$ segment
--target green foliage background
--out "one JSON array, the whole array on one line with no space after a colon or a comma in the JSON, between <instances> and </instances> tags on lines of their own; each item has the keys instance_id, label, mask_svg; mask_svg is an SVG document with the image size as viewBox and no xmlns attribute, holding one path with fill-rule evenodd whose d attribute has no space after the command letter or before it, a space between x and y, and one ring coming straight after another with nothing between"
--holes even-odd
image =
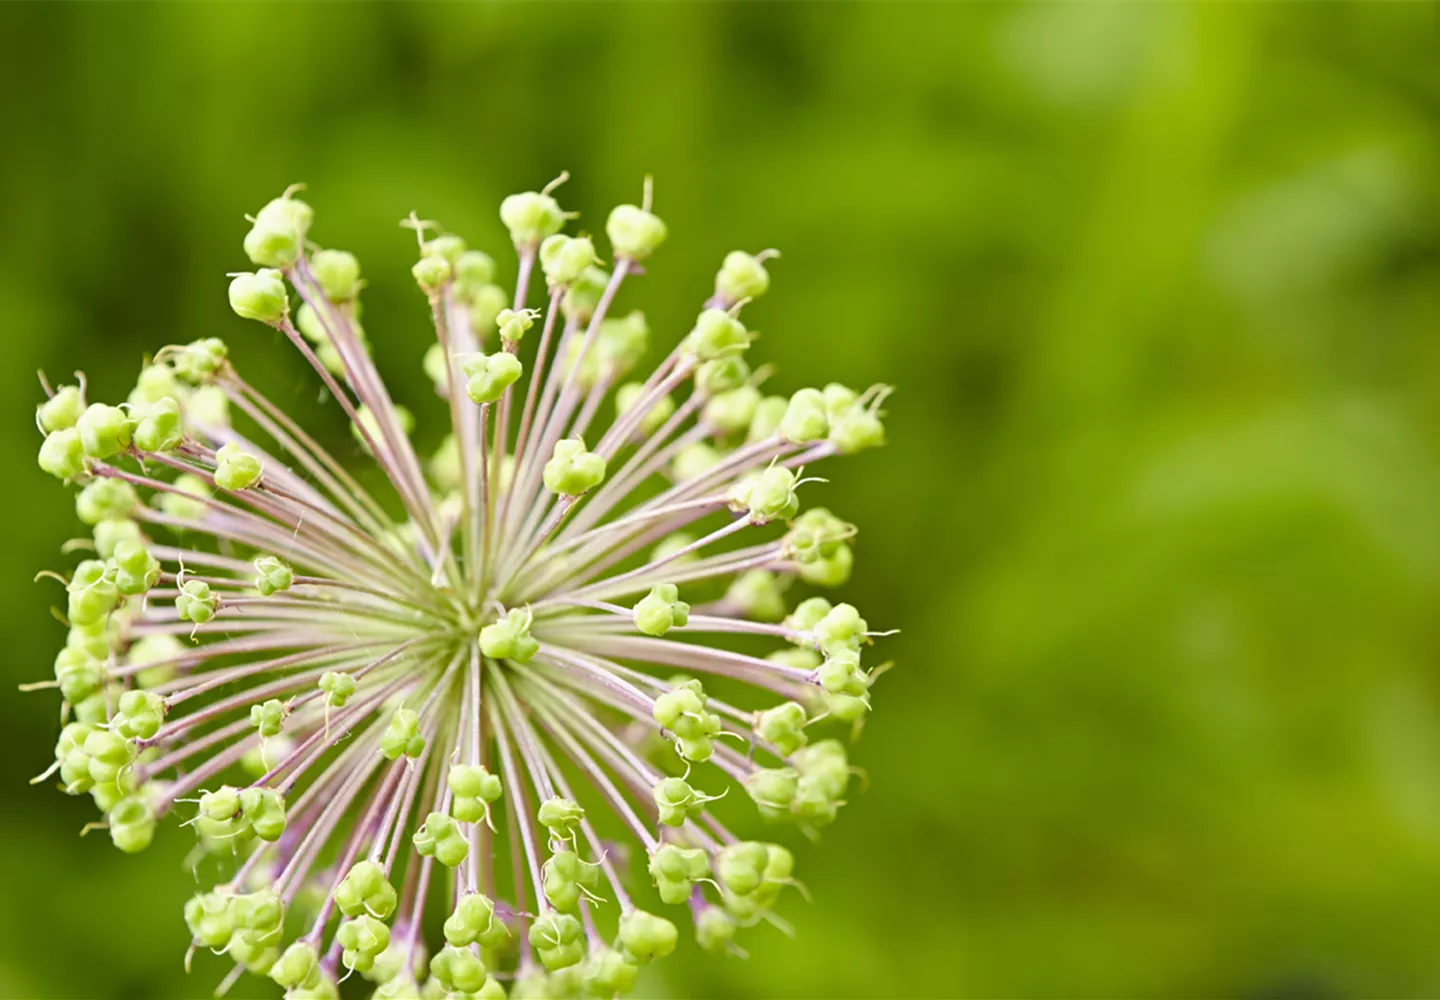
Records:
<instances>
[{"instance_id":1,"label":"green foliage background","mask_svg":"<svg viewBox=\"0 0 1440 1000\"><path fill-rule=\"evenodd\" d=\"M753 310L781 384L894 382L889 448L840 465L823 501L862 526L853 596L873 624L903 628L858 757L872 780L800 866L817 902L789 906L799 936L753 932L748 963L687 951L643 983L657 996L1433 996L1440 992L1440 346L1440 66L1433 4L602 5L13 5L0 6L0 311L6 477L0 783L0 995L199 997L215 979L182 975L185 832L172 827L138 859L75 835L92 807L24 782L45 767L57 725L50 696L13 694L15 682L44 677L63 632L47 613L55 587L30 581L76 528L66 494L33 467L35 372L86 368L102 396L120 396L147 350L205 334L226 337L247 373L344 441L300 361L224 306L225 272L243 266L241 216L294 180L308 181L320 240L358 252L372 281L365 324L401 399L424 409L425 310L406 273L414 243L395 221L412 208L499 252L498 199L571 169L565 198L592 228L651 171L673 237L628 297L669 337L686 331L724 250L780 247L773 293Z\"/></svg>"}]
</instances>

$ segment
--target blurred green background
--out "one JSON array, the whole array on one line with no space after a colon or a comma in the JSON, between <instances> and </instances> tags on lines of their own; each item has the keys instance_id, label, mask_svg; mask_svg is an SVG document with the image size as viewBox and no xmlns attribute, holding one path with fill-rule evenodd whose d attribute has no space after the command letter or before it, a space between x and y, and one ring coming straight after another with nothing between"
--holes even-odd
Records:
<instances>
[{"instance_id":1,"label":"blurred green background","mask_svg":"<svg viewBox=\"0 0 1440 1000\"><path fill-rule=\"evenodd\" d=\"M406 271L415 247L395 221L413 208L498 254L498 199L572 170L563 198L593 228L652 171L671 239L626 298L671 337L686 331L724 250L780 247L773 292L752 313L781 384L893 382L889 447L838 466L822 500L862 528L852 597L875 626L903 628L858 757L872 781L800 865L817 902L787 907L799 937L752 932L748 963L687 951L646 984L667 996L1434 996L1440 993L1440 69L1434 4L616 5L0 5L0 294L7 532L3 561L0 996L203 996L215 980L182 974L185 833L172 827L137 859L75 835L92 806L24 783L46 766L57 725L51 697L14 694L14 683L45 676L63 630L46 614L55 588L30 582L75 528L68 496L33 467L35 372L87 369L102 396L121 394L147 350L205 334L227 337L244 371L343 441L301 362L225 307L225 272L243 267L241 216L298 179L318 211L317 239L358 252L371 279L365 326L402 402L422 403L426 313ZM269 995L250 979L234 995Z\"/></svg>"}]
</instances>

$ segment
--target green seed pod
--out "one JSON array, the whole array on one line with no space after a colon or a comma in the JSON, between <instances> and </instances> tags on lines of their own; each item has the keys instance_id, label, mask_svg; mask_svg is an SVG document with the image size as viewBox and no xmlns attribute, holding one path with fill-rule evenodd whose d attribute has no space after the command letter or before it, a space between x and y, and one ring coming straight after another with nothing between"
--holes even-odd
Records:
<instances>
[{"instance_id":1,"label":"green seed pod","mask_svg":"<svg viewBox=\"0 0 1440 1000\"><path fill-rule=\"evenodd\" d=\"M653 636L664 636L671 628L684 626L688 621L690 605L678 599L678 588L673 584L664 583L654 586L646 597L637 602L633 610L633 615L636 626L643 633Z\"/></svg>"},{"instance_id":2,"label":"green seed pod","mask_svg":"<svg viewBox=\"0 0 1440 1000\"><path fill-rule=\"evenodd\" d=\"M211 620L219 608L220 600L219 595L213 594L208 584L203 581L189 580L182 585L180 594L176 597L176 607L180 618L197 624L202 624Z\"/></svg>"},{"instance_id":3,"label":"green seed pod","mask_svg":"<svg viewBox=\"0 0 1440 1000\"><path fill-rule=\"evenodd\" d=\"M68 601L68 618L73 625L96 625L103 621L119 604L121 596L114 582L113 573L105 564L97 560L85 560L78 565L67 587Z\"/></svg>"},{"instance_id":4,"label":"green seed pod","mask_svg":"<svg viewBox=\"0 0 1440 1000\"><path fill-rule=\"evenodd\" d=\"M539 260L548 283L552 288L568 286L579 279L585 269L597 263L597 255L592 241L587 237L570 237L557 233L544 239L539 248Z\"/></svg>"},{"instance_id":5,"label":"green seed pod","mask_svg":"<svg viewBox=\"0 0 1440 1000\"><path fill-rule=\"evenodd\" d=\"M168 516L179 520L194 521L202 519L207 511L206 501L211 495L211 486L194 474L185 473L175 479L172 485L173 489L162 492L159 497L160 508Z\"/></svg>"},{"instance_id":6,"label":"green seed pod","mask_svg":"<svg viewBox=\"0 0 1440 1000\"><path fill-rule=\"evenodd\" d=\"M748 430L761 399L760 391L752 385L747 384L713 395L706 403L702 412L703 421L720 433L735 434Z\"/></svg>"},{"instance_id":7,"label":"green seed pod","mask_svg":"<svg viewBox=\"0 0 1440 1000\"><path fill-rule=\"evenodd\" d=\"M582 973L586 987L594 997L616 997L630 992L634 987L638 973L638 967L612 948L603 948L591 954L585 963Z\"/></svg>"},{"instance_id":8,"label":"green seed pod","mask_svg":"<svg viewBox=\"0 0 1440 1000\"><path fill-rule=\"evenodd\" d=\"M467 250L456 258L453 264L454 295L457 301L468 305L473 303L482 290L494 280L495 266L493 259L486 253L476 250Z\"/></svg>"},{"instance_id":9,"label":"green seed pod","mask_svg":"<svg viewBox=\"0 0 1440 1000\"><path fill-rule=\"evenodd\" d=\"M583 441L578 439L563 439L556 442L551 459L544 466L542 476L545 487L555 494L566 496L579 496L592 489L603 481L606 471L606 461L603 456L586 450Z\"/></svg>"},{"instance_id":10,"label":"green seed pod","mask_svg":"<svg viewBox=\"0 0 1440 1000\"><path fill-rule=\"evenodd\" d=\"M390 944L390 932L388 926L367 913L342 922L336 933L336 940L342 948L342 962L347 968L363 973L370 970L378 957Z\"/></svg>"},{"instance_id":11,"label":"green seed pod","mask_svg":"<svg viewBox=\"0 0 1440 1000\"><path fill-rule=\"evenodd\" d=\"M748 349L751 337L741 322L723 309L711 308L701 312L693 329L685 341L685 347L693 357L701 361L708 361L740 355Z\"/></svg>"},{"instance_id":12,"label":"green seed pod","mask_svg":"<svg viewBox=\"0 0 1440 1000\"><path fill-rule=\"evenodd\" d=\"M483 986L487 976L486 968L479 958L469 950L449 945L437 952L430 962L430 973L445 989L453 993L469 994L478 990Z\"/></svg>"},{"instance_id":13,"label":"green seed pod","mask_svg":"<svg viewBox=\"0 0 1440 1000\"><path fill-rule=\"evenodd\" d=\"M470 328L481 343L489 336L496 333L499 315L510 305L509 293L503 288L494 284L487 284L475 291L468 302Z\"/></svg>"},{"instance_id":14,"label":"green seed pod","mask_svg":"<svg viewBox=\"0 0 1440 1000\"><path fill-rule=\"evenodd\" d=\"M73 705L77 705L93 696L104 687L106 676L104 663L85 650L67 646L58 653L54 662L55 675L65 701Z\"/></svg>"},{"instance_id":15,"label":"green seed pod","mask_svg":"<svg viewBox=\"0 0 1440 1000\"><path fill-rule=\"evenodd\" d=\"M228 290L229 301L233 311L242 318L273 324L282 320L288 314L288 299L284 281L279 271L268 269L263 269L253 273L241 273L233 277Z\"/></svg>"},{"instance_id":16,"label":"green seed pod","mask_svg":"<svg viewBox=\"0 0 1440 1000\"><path fill-rule=\"evenodd\" d=\"M787 756L807 743L804 727L807 721L805 709L798 702L788 701L771 709L756 714L755 731L761 738L774 745L781 754Z\"/></svg>"},{"instance_id":17,"label":"green seed pod","mask_svg":"<svg viewBox=\"0 0 1440 1000\"><path fill-rule=\"evenodd\" d=\"M322 974L318 953L314 946L305 941L301 940L293 943L283 952L270 971L270 978L279 985L287 990L299 987L313 988L319 985Z\"/></svg>"},{"instance_id":18,"label":"green seed pod","mask_svg":"<svg viewBox=\"0 0 1440 1000\"><path fill-rule=\"evenodd\" d=\"M238 491L250 488L260 480L262 472L261 461L242 449L239 445L232 442L222 446L216 453L217 467L214 474L215 486L230 491Z\"/></svg>"},{"instance_id":19,"label":"green seed pod","mask_svg":"<svg viewBox=\"0 0 1440 1000\"><path fill-rule=\"evenodd\" d=\"M678 939L678 933L673 923L666 919L641 910L633 910L621 916L617 942L628 960L638 965L646 964L657 958L663 958L673 952Z\"/></svg>"},{"instance_id":20,"label":"green seed pod","mask_svg":"<svg viewBox=\"0 0 1440 1000\"><path fill-rule=\"evenodd\" d=\"M128 542L143 544L145 540L138 523L130 520L108 520L97 523L92 533L97 554L107 560L112 558L121 543Z\"/></svg>"},{"instance_id":21,"label":"green seed pod","mask_svg":"<svg viewBox=\"0 0 1440 1000\"><path fill-rule=\"evenodd\" d=\"M468 842L455 819L444 813L432 812L412 836L412 841L417 851L423 856L434 856L436 860L453 869L463 862L468 853Z\"/></svg>"},{"instance_id":22,"label":"green seed pod","mask_svg":"<svg viewBox=\"0 0 1440 1000\"><path fill-rule=\"evenodd\" d=\"M761 258L741 251L732 251L725 257L721 268L716 277L715 294L729 304L760 297L768 290L770 278Z\"/></svg>"},{"instance_id":23,"label":"green seed pod","mask_svg":"<svg viewBox=\"0 0 1440 1000\"><path fill-rule=\"evenodd\" d=\"M37 408L37 421L42 431L48 434L74 427L85 408L84 395L77 386L65 385L59 387L52 396Z\"/></svg>"},{"instance_id":24,"label":"green seed pod","mask_svg":"<svg viewBox=\"0 0 1440 1000\"><path fill-rule=\"evenodd\" d=\"M819 390L808 388L797 391L791 398L779 427L780 434L789 442L803 444L825 439L830 431L823 396Z\"/></svg>"},{"instance_id":25,"label":"green seed pod","mask_svg":"<svg viewBox=\"0 0 1440 1000\"><path fill-rule=\"evenodd\" d=\"M62 480L69 480L80 476L85 470L85 453L80 431L73 427L54 431L48 434L43 441L38 454L38 465L44 471Z\"/></svg>"},{"instance_id":26,"label":"green seed pod","mask_svg":"<svg viewBox=\"0 0 1440 1000\"><path fill-rule=\"evenodd\" d=\"M723 457L720 451L710 444L703 442L695 442L680 451L673 462L670 472L671 477L675 483L685 483L702 475L719 464Z\"/></svg>"},{"instance_id":27,"label":"green seed pod","mask_svg":"<svg viewBox=\"0 0 1440 1000\"><path fill-rule=\"evenodd\" d=\"M279 735L283 727L284 721L288 713L286 705L278 699L271 699L261 704L252 705L250 711L250 724L256 728L262 738L268 738Z\"/></svg>"},{"instance_id":28,"label":"green seed pod","mask_svg":"<svg viewBox=\"0 0 1440 1000\"><path fill-rule=\"evenodd\" d=\"M781 423L789 406L789 399L782 396L765 396L756 405L746 436L746 443L756 443L773 438L779 431Z\"/></svg>"},{"instance_id":29,"label":"green seed pod","mask_svg":"<svg viewBox=\"0 0 1440 1000\"><path fill-rule=\"evenodd\" d=\"M130 646L124 661L130 666L145 666L135 675L138 684L143 688L154 687L171 679L176 675L177 669L173 663L166 662L181 656L185 651L179 640L173 636L165 634L141 636Z\"/></svg>"},{"instance_id":30,"label":"green seed pod","mask_svg":"<svg viewBox=\"0 0 1440 1000\"><path fill-rule=\"evenodd\" d=\"M648 436L653 434L675 413L676 405L672 397L666 395L659 398L642 417L639 424L640 434ZM615 401L617 416L625 414L635 407L646 394L645 386L637 381L620 385L616 392Z\"/></svg>"},{"instance_id":31,"label":"green seed pod","mask_svg":"<svg viewBox=\"0 0 1440 1000\"><path fill-rule=\"evenodd\" d=\"M118 702L118 713L112 721L112 729L127 739L150 740L158 732L166 716L166 705L164 699L154 693L138 690L130 690L121 695Z\"/></svg>"},{"instance_id":32,"label":"green seed pod","mask_svg":"<svg viewBox=\"0 0 1440 1000\"><path fill-rule=\"evenodd\" d=\"M526 192L507 196L501 203L499 214L510 233L512 241L517 248L538 246L544 239L557 233L563 227L566 216L555 199L548 194L537 192Z\"/></svg>"},{"instance_id":33,"label":"green seed pod","mask_svg":"<svg viewBox=\"0 0 1440 1000\"><path fill-rule=\"evenodd\" d=\"M424 256L412 266L412 274L421 290L429 294L437 294L450 279L452 271L451 264L445 257L438 256Z\"/></svg>"},{"instance_id":34,"label":"green seed pod","mask_svg":"<svg viewBox=\"0 0 1440 1000\"><path fill-rule=\"evenodd\" d=\"M424 749L426 741L419 731L419 722L417 713L413 710L405 708L397 708L393 715L386 733L381 737L380 746L382 754L390 760L397 760L402 754L412 759L418 758Z\"/></svg>"},{"instance_id":35,"label":"green seed pod","mask_svg":"<svg viewBox=\"0 0 1440 1000\"><path fill-rule=\"evenodd\" d=\"M289 565L272 556L260 556L254 562L257 574L255 584L257 591L263 596L271 596L276 593L286 591L292 586L294 578L293 571Z\"/></svg>"},{"instance_id":36,"label":"green seed pod","mask_svg":"<svg viewBox=\"0 0 1440 1000\"><path fill-rule=\"evenodd\" d=\"M542 914L532 922L529 933L530 944L537 952L543 965L552 971L578 964L584 957L583 929L578 919L569 914L550 911Z\"/></svg>"},{"instance_id":37,"label":"green seed pod","mask_svg":"<svg viewBox=\"0 0 1440 1000\"><path fill-rule=\"evenodd\" d=\"M300 234L291 226L280 223L257 221L243 239L243 249L252 262L259 267L286 269L290 267L298 260L303 246Z\"/></svg>"},{"instance_id":38,"label":"green seed pod","mask_svg":"<svg viewBox=\"0 0 1440 1000\"><path fill-rule=\"evenodd\" d=\"M779 622L784 618L786 610L781 579L776 574L763 570L752 570L739 575L726 591L724 600L752 620L765 623Z\"/></svg>"},{"instance_id":39,"label":"green seed pod","mask_svg":"<svg viewBox=\"0 0 1440 1000\"><path fill-rule=\"evenodd\" d=\"M852 604L841 603L830 609L811 629L817 648L829 656L843 650L858 651L865 638L868 625Z\"/></svg>"},{"instance_id":40,"label":"green seed pod","mask_svg":"<svg viewBox=\"0 0 1440 1000\"><path fill-rule=\"evenodd\" d=\"M312 256L310 264L311 270L324 295L329 301L338 303L351 301L358 295L362 286L359 261L353 254L339 250L327 249L318 251Z\"/></svg>"},{"instance_id":41,"label":"green seed pod","mask_svg":"<svg viewBox=\"0 0 1440 1000\"><path fill-rule=\"evenodd\" d=\"M123 480L100 478L92 481L77 495L76 506L77 515L82 522L92 526L104 520L128 518L139 501L133 486Z\"/></svg>"},{"instance_id":42,"label":"green seed pod","mask_svg":"<svg viewBox=\"0 0 1440 1000\"><path fill-rule=\"evenodd\" d=\"M284 797L277 791L266 788L249 787L241 791L239 800L242 817L261 840L272 843L280 838L286 828L286 814Z\"/></svg>"},{"instance_id":43,"label":"green seed pod","mask_svg":"<svg viewBox=\"0 0 1440 1000\"><path fill-rule=\"evenodd\" d=\"M122 409L116 407L97 403L89 405L76 423L85 456L95 459L107 459L129 448L135 424Z\"/></svg>"},{"instance_id":44,"label":"green seed pod","mask_svg":"<svg viewBox=\"0 0 1440 1000\"><path fill-rule=\"evenodd\" d=\"M812 597L800 603L785 622L787 627L798 632L810 632L814 627L832 608L831 602L822 597Z\"/></svg>"},{"instance_id":45,"label":"green seed pod","mask_svg":"<svg viewBox=\"0 0 1440 1000\"><path fill-rule=\"evenodd\" d=\"M133 438L135 446L144 452L155 453L171 451L178 447L184 440L183 418L179 404L173 398L166 398L148 407L144 417L138 422Z\"/></svg>"},{"instance_id":46,"label":"green seed pod","mask_svg":"<svg viewBox=\"0 0 1440 1000\"><path fill-rule=\"evenodd\" d=\"M386 878L383 868L374 861L364 860L354 864L337 887L334 894L336 907L346 916L353 917L368 913L381 919L387 919L394 911L398 898L395 891Z\"/></svg>"},{"instance_id":47,"label":"green seed pod","mask_svg":"<svg viewBox=\"0 0 1440 1000\"><path fill-rule=\"evenodd\" d=\"M83 749L87 758L90 777L96 784L116 782L123 771L129 768L135 759L136 753L134 745L117 733L98 729L87 734Z\"/></svg>"},{"instance_id":48,"label":"green seed pod","mask_svg":"<svg viewBox=\"0 0 1440 1000\"><path fill-rule=\"evenodd\" d=\"M579 279L572 283L562 299L562 309L568 319L578 324L587 323L592 316L610 280L610 274L602 268L590 267L583 272Z\"/></svg>"},{"instance_id":49,"label":"green seed pod","mask_svg":"<svg viewBox=\"0 0 1440 1000\"><path fill-rule=\"evenodd\" d=\"M184 905L184 919L195 941L213 950L223 949L233 935L233 924L229 911L229 899L215 892L205 892L191 897Z\"/></svg>"},{"instance_id":50,"label":"green seed pod","mask_svg":"<svg viewBox=\"0 0 1440 1000\"><path fill-rule=\"evenodd\" d=\"M747 792L766 819L777 820L787 816L798 791L799 773L794 768L784 767L771 769L757 768L748 775L744 783Z\"/></svg>"},{"instance_id":51,"label":"green seed pod","mask_svg":"<svg viewBox=\"0 0 1440 1000\"><path fill-rule=\"evenodd\" d=\"M798 513L799 503L796 492L797 478L793 471L781 465L772 465L754 477L741 480L732 491L732 504L748 512L750 520L757 524L764 524L774 520L789 520Z\"/></svg>"},{"instance_id":52,"label":"green seed pod","mask_svg":"<svg viewBox=\"0 0 1440 1000\"><path fill-rule=\"evenodd\" d=\"M445 922L444 933L448 943L458 948L478 942L482 948L495 949L505 944L509 937L509 932L503 921L496 916L494 902L482 893L469 893L462 896L453 913Z\"/></svg>"},{"instance_id":53,"label":"green seed pod","mask_svg":"<svg viewBox=\"0 0 1440 1000\"><path fill-rule=\"evenodd\" d=\"M532 617L528 609L516 609L509 610L505 617L481 629L479 640L482 654L493 659L505 659L528 664L538 650L540 643L529 635Z\"/></svg>"},{"instance_id":54,"label":"green seed pod","mask_svg":"<svg viewBox=\"0 0 1440 1000\"><path fill-rule=\"evenodd\" d=\"M110 835L115 846L126 853L137 853L148 847L153 838L157 823L153 812L148 804L140 798L132 796L122 799L109 811L108 820Z\"/></svg>"},{"instance_id":55,"label":"green seed pod","mask_svg":"<svg viewBox=\"0 0 1440 1000\"><path fill-rule=\"evenodd\" d=\"M584 810L579 804L570 799L561 797L553 797L541 804L537 814L540 823L552 832L555 836L568 840L574 837L579 824L584 816Z\"/></svg>"},{"instance_id":56,"label":"green seed pod","mask_svg":"<svg viewBox=\"0 0 1440 1000\"><path fill-rule=\"evenodd\" d=\"M502 351L490 355L478 354L463 358L461 368L467 379L466 394L475 404L487 404L497 402L504 394L505 390L519 379L524 367L515 355Z\"/></svg>"},{"instance_id":57,"label":"green seed pod","mask_svg":"<svg viewBox=\"0 0 1440 1000\"><path fill-rule=\"evenodd\" d=\"M115 544L111 557L114 565L114 580L116 588L120 594L132 596L144 593L157 583L161 574L161 565L140 540L124 539Z\"/></svg>"},{"instance_id":58,"label":"green seed pod","mask_svg":"<svg viewBox=\"0 0 1440 1000\"><path fill-rule=\"evenodd\" d=\"M696 942L706 951L718 951L728 946L733 940L738 926L735 920L725 909L715 906L705 906L695 917Z\"/></svg>"},{"instance_id":59,"label":"green seed pod","mask_svg":"<svg viewBox=\"0 0 1440 1000\"><path fill-rule=\"evenodd\" d=\"M647 259L668 236L668 230L662 219L650 212L635 205L623 204L612 209L606 221L606 233L617 256L639 261Z\"/></svg>"},{"instance_id":60,"label":"green seed pod","mask_svg":"<svg viewBox=\"0 0 1440 1000\"><path fill-rule=\"evenodd\" d=\"M323 673L318 683L320 690L326 693L326 701L329 706L335 708L343 707L354 693L357 687L357 682L351 674L332 671Z\"/></svg>"},{"instance_id":61,"label":"green seed pod","mask_svg":"<svg viewBox=\"0 0 1440 1000\"><path fill-rule=\"evenodd\" d=\"M653 798L657 806L659 821L663 824L674 827L680 827L687 819L696 818L703 812L704 801L685 780L677 777L669 777L662 780L655 785L652 791Z\"/></svg>"}]
</instances>

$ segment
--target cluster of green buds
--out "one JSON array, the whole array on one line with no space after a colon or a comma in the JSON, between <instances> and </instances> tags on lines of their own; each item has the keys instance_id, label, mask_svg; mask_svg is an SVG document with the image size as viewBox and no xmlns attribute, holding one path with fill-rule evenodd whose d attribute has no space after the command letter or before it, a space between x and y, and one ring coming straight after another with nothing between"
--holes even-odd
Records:
<instances>
[{"instance_id":1,"label":"cluster of green buds","mask_svg":"<svg viewBox=\"0 0 1440 1000\"><path fill-rule=\"evenodd\" d=\"M413 213L416 299L436 328L421 365L437 398L402 406L377 368L363 320L366 283L355 255L316 243L316 213L295 186L260 207L237 238L254 271L230 274L228 298L237 335L299 351L345 428L334 450L241 375L226 341L212 336L160 348L116 403L91 399L86 379L45 389L36 411L39 469L75 487L79 535L57 613L68 629L52 678L27 687L58 690L63 704L51 775L67 794L91 796L113 843L127 854L145 849L175 815L197 841L188 860L201 887L182 909L191 942L301 998L338 1000L346 975L367 979L378 998L614 997L633 990L642 966L672 954L686 926L703 948L737 952L740 928L784 921L775 911L795 867L792 853L729 824L785 820L809 836L834 820L850 789L849 745L872 705L871 629L853 606L815 594L845 584L855 568L855 528L810 500L808 468L882 444L885 386L858 391L836 384L771 392L769 367L751 361L756 303L770 293L774 251L727 253L687 333L662 344L633 294L668 235L647 180L642 198L609 211L602 236L576 232L555 193L561 179L505 199L499 209L515 252L514 269ZM443 425L423 459L412 439L419 417ZM734 785L746 792L738 818L713 805ZM442 940L425 938L435 908L445 911ZM757 656L711 638L766 642Z\"/></svg>"}]
</instances>

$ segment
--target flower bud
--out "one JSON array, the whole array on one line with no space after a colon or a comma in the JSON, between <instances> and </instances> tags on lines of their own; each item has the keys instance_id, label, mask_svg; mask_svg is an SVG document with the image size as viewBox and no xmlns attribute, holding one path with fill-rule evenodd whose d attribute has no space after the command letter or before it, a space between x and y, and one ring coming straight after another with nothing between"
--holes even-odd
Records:
<instances>
[{"instance_id":1,"label":"flower bud","mask_svg":"<svg viewBox=\"0 0 1440 1000\"><path fill-rule=\"evenodd\" d=\"M124 411L116 407L96 403L90 405L80 417L77 426L85 456L96 459L106 459L124 451L129 446L135 424Z\"/></svg>"},{"instance_id":2,"label":"flower bud","mask_svg":"<svg viewBox=\"0 0 1440 1000\"><path fill-rule=\"evenodd\" d=\"M489 658L510 660L520 663L528 663L538 650L539 643L529 635L532 617L528 609L516 609L509 610L505 617L481 629L479 640L482 653Z\"/></svg>"},{"instance_id":3,"label":"flower bud","mask_svg":"<svg viewBox=\"0 0 1440 1000\"><path fill-rule=\"evenodd\" d=\"M325 249L317 252L312 256L310 264L311 270L322 292L329 301L338 303L351 301L357 296L362 286L358 259L352 254L343 250Z\"/></svg>"},{"instance_id":4,"label":"flower bud","mask_svg":"<svg viewBox=\"0 0 1440 1000\"><path fill-rule=\"evenodd\" d=\"M242 273L234 276L229 286L229 301L233 311L242 318L268 323L276 323L283 319L288 311L288 298L284 282L280 272L272 269L263 269L254 273Z\"/></svg>"},{"instance_id":5,"label":"flower bud","mask_svg":"<svg viewBox=\"0 0 1440 1000\"><path fill-rule=\"evenodd\" d=\"M180 618L198 624L202 624L211 620L218 609L220 602L218 595L213 594L209 585L203 581L191 580L184 583L176 600L176 607Z\"/></svg>"},{"instance_id":6,"label":"flower bud","mask_svg":"<svg viewBox=\"0 0 1440 1000\"><path fill-rule=\"evenodd\" d=\"M621 204L612 209L606 221L606 233L617 256L639 261L646 260L668 236L667 227L659 217L635 205Z\"/></svg>"},{"instance_id":7,"label":"flower bud","mask_svg":"<svg viewBox=\"0 0 1440 1000\"><path fill-rule=\"evenodd\" d=\"M134 444L142 451L152 453L172 451L184 441L183 421L179 404L173 398L165 398L149 407L144 417L139 422L134 433Z\"/></svg>"},{"instance_id":8,"label":"flower bud","mask_svg":"<svg viewBox=\"0 0 1440 1000\"><path fill-rule=\"evenodd\" d=\"M500 208L500 218L509 230L512 241L517 248L536 246L544 239L559 232L564 224L566 216L555 199L548 194L537 192L525 192L508 196L502 202Z\"/></svg>"},{"instance_id":9,"label":"flower bud","mask_svg":"<svg viewBox=\"0 0 1440 1000\"><path fill-rule=\"evenodd\" d=\"M523 371L522 362L513 354L502 351L490 355L480 354L468 356L461 361L461 368L467 378L466 394L475 404L487 404L497 402L504 394L506 389L520 378Z\"/></svg>"},{"instance_id":10,"label":"flower bud","mask_svg":"<svg viewBox=\"0 0 1440 1000\"><path fill-rule=\"evenodd\" d=\"M124 480L99 478L87 484L76 498L76 513L80 520L87 525L94 525L104 520L115 520L128 518L139 501L133 486Z\"/></svg>"},{"instance_id":11,"label":"flower bud","mask_svg":"<svg viewBox=\"0 0 1440 1000\"><path fill-rule=\"evenodd\" d=\"M247 489L256 484L261 477L262 469L260 460L242 449L239 445L232 442L222 446L216 453L217 467L214 474L215 486L230 491L238 491Z\"/></svg>"},{"instance_id":12,"label":"flower bud","mask_svg":"<svg viewBox=\"0 0 1440 1000\"><path fill-rule=\"evenodd\" d=\"M653 636L662 636L674 627L682 627L687 623L690 605L678 599L678 588L673 584L664 583L654 586L646 597L640 600L633 609L633 615L636 626L643 633Z\"/></svg>"},{"instance_id":13,"label":"flower bud","mask_svg":"<svg viewBox=\"0 0 1440 1000\"><path fill-rule=\"evenodd\" d=\"M388 759L396 761L402 754L412 759L418 758L424 749L426 741L419 731L419 722L417 713L413 710L405 708L397 708L392 716L388 729L382 736L380 742L381 753Z\"/></svg>"},{"instance_id":14,"label":"flower bud","mask_svg":"<svg viewBox=\"0 0 1440 1000\"><path fill-rule=\"evenodd\" d=\"M66 385L58 388L53 395L37 408L37 418L41 429L48 434L73 427L85 409L84 395L77 386Z\"/></svg>"},{"instance_id":15,"label":"flower bud","mask_svg":"<svg viewBox=\"0 0 1440 1000\"><path fill-rule=\"evenodd\" d=\"M702 362L743 354L750 344L750 336L741 322L724 310L710 307L700 313L695 326L687 337L684 345L690 354Z\"/></svg>"},{"instance_id":16,"label":"flower bud","mask_svg":"<svg viewBox=\"0 0 1440 1000\"><path fill-rule=\"evenodd\" d=\"M579 496L603 482L606 471L606 461L603 456L586 450L583 440L578 439L563 439L556 442L551 459L544 466L542 476L544 484L551 492L565 496Z\"/></svg>"},{"instance_id":17,"label":"flower bud","mask_svg":"<svg viewBox=\"0 0 1440 1000\"><path fill-rule=\"evenodd\" d=\"M294 578L293 571L289 565L274 556L259 556L254 562L256 573L255 587L262 596L270 596L278 592L286 591L292 586Z\"/></svg>"},{"instance_id":18,"label":"flower bud","mask_svg":"<svg viewBox=\"0 0 1440 1000\"><path fill-rule=\"evenodd\" d=\"M674 924L664 918L637 909L624 914L620 920L617 942L628 960L639 965L647 964L654 959L668 956L675 948L678 938L678 934Z\"/></svg>"},{"instance_id":19,"label":"flower bud","mask_svg":"<svg viewBox=\"0 0 1440 1000\"><path fill-rule=\"evenodd\" d=\"M80 431L73 427L50 432L43 441L38 454L38 465L44 471L62 480L69 480L80 476L85 470L85 453Z\"/></svg>"},{"instance_id":20,"label":"flower bud","mask_svg":"<svg viewBox=\"0 0 1440 1000\"><path fill-rule=\"evenodd\" d=\"M732 251L725 257L721 268L716 277L715 294L729 305L747 299L758 298L768 290L770 281L768 273L759 257L740 251Z\"/></svg>"},{"instance_id":21,"label":"flower bud","mask_svg":"<svg viewBox=\"0 0 1440 1000\"><path fill-rule=\"evenodd\" d=\"M551 288L568 286L580 278L585 269L595 264L597 260L596 251L590 237L571 237L558 233L544 239L539 248L539 262Z\"/></svg>"}]
</instances>

